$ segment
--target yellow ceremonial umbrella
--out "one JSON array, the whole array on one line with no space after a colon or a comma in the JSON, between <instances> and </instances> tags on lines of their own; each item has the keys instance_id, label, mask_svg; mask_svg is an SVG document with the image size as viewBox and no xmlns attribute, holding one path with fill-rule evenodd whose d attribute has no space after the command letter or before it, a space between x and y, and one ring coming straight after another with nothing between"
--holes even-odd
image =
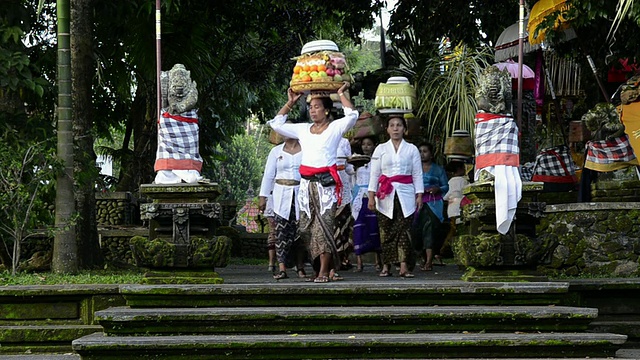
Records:
<instances>
[{"instance_id":1,"label":"yellow ceremonial umbrella","mask_svg":"<svg viewBox=\"0 0 640 360\"><path fill-rule=\"evenodd\" d=\"M566 12L571 8L567 0L540 0L534 4L534 5L530 12L527 30L529 34L529 44L538 44L543 42L545 38L545 31L541 30L536 34L537 27L544 21L546 17L558 11L559 15L553 28L557 30L566 29L570 26L565 16Z\"/></svg>"}]
</instances>

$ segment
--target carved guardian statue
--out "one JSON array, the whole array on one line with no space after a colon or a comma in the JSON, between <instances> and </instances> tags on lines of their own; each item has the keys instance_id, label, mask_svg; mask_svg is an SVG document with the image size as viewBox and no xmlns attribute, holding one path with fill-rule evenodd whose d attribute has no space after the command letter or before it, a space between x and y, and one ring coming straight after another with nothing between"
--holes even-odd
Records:
<instances>
[{"instance_id":1,"label":"carved guardian statue","mask_svg":"<svg viewBox=\"0 0 640 360\"><path fill-rule=\"evenodd\" d=\"M162 103L163 108L158 123L158 144L154 169L157 173L154 183L159 184L196 183L203 180L200 174L203 162L199 152L199 123L196 106L198 95L196 82L191 80L189 71L181 64L176 64L170 71L161 73Z\"/></svg>"}]
</instances>

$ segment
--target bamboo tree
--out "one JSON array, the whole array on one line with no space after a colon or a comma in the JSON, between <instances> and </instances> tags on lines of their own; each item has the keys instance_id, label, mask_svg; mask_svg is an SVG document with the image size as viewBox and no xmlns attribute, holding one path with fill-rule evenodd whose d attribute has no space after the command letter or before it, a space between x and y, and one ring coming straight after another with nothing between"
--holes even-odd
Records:
<instances>
[{"instance_id":1,"label":"bamboo tree","mask_svg":"<svg viewBox=\"0 0 640 360\"><path fill-rule=\"evenodd\" d=\"M57 136L58 143L57 148L58 156L62 162L64 169L57 178L55 213L55 234L52 263L52 271L59 273L75 273L78 269L77 248L73 218L75 211L73 180L74 165L73 158L73 133L71 83L70 28L70 0L57 0L57 37L58 45L57 74L58 90L57 127L58 131Z\"/></svg>"}]
</instances>

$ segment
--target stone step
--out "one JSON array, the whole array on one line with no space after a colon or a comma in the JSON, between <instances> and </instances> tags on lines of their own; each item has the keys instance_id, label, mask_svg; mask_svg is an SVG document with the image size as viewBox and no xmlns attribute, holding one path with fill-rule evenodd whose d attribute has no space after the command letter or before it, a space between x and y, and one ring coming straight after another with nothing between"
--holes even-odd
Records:
<instances>
[{"instance_id":1,"label":"stone step","mask_svg":"<svg viewBox=\"0 0 640 360\"><path fill-rule=\"evenodd\" d=\"M557 306L435 306L431 307L389 306L364 307L354 306L349 307L282 307L204 308L142 308L116 307L96 312L95 318L107 334L178 334L241 333L302 333L325 332L414 332L481 331L494 332L517 331L585 331L590 322L597 318L598 309Z\"/></svg>"},{"instance_id":2,"label":"stone step","mask_svg":"<svg viewBox=\"0 0 640 360\"><path fill-rule=\"evenodd\" d=\"M78 324L76 325L6 325L0 326L0 354L21 353L28 351L35 353L51 352L56 353L71 351L71 341L80 337L100 331L104 331L102 327L98 325L84 325Z\"/></svg>"},{"instance_id":3,"label":"stone step","mask_svg":"<svg viewBox=\"0 0 640 360\"><path fill-rule=\"evenodd\" d=\"M346 282L334 282L321 284L301 282L289 283L224 284L170 285L122 285L120 289L130 307L217 307L254 306L325 306L329 304L336 306L419 306L450 305L561 305L566 300L569 284L564 282L474 282L452 281L413 282L409 279L401 282L387 282L365 281L356 283Z\"/></svg>"},{"instance_id":4,"label":"stone step","mask_svg":"<svg viewBox=\"0 0 640 360\"><path fill-rule=\"evenodd\" d=\"M640 340L640 317L636 315L606 315L604 316L600 316L595 320L589 324L589 330L596 332L613 332L621 334L625 334L636 341Z\"/></svg>"},{"instance_id":5,"label":"stone step","mask_svg":"<svg viewBox=\"0 0 640 360\"><path fill-rule=\"evenodd\" d=\"M390 359L479 358L545 357L554 358L581 357L613 357L617 349L625 342L627 336L612 334L573 333L440 333L436 334L420 333L373 333L262 335L193 335L171 336L107 336L101 332L73 340L73 349L84 359L111 359L115 360L139 358L170 359L182 358L197 359L245 359L249 358L306 359L355 359Z\"/></svg>"}]
</instances>

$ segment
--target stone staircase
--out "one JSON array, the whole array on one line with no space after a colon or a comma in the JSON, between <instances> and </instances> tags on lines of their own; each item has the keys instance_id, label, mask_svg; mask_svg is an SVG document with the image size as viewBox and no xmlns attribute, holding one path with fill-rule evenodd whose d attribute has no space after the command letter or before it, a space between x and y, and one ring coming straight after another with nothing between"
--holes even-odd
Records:
<instances>
[{"instance_id":1,"label":"stone staircase","mask_svg":"<svg viewBox=\"0 0 640 360\"><path fill-rule=\"evenodd\" d=\"M598 316L597 308L567 306L569 283L548 282L530 283L484 283L441 281L422 283L403 281L399 282L335 282L326 284L298 283L212 285L124 285L119 289L128 304L95 312L95 320L105 330L73 340L72 349L84 359L182 358L203 359L341 359L528 358L585 358L611 357L626 342L626 335L588 332L589 326Z\"/></svg>"}]
</instances>

